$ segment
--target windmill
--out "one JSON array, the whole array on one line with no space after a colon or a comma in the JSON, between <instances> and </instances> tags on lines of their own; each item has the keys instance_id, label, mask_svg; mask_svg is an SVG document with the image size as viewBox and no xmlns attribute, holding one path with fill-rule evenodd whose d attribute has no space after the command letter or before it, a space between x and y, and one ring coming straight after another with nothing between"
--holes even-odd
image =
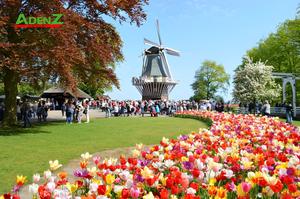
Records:
<instances>
[{"instance_id":1,"label":"windmill","mask_svg":"<svg viewBox=\"0 0 300 199\"><path fill-rule=\"evenodd\" d=\"M152 46L144 51L143 56L143 63L142 74L139 78L133 77L132 80L133 85L137 88L141 95L143 100L147 100L152 99L152 100L163 99L168 99L169 94L173 89L177 83L175 80L173 80L169 65L167 60L166 53L170 55L176 56L180 56L179 52L173 49L166 47L162 44L162 40L160 34L159 24L158 19L156 25L159 42L158 44L147 39L144 39L144 44Z\"/></svg>"}]
</instances>

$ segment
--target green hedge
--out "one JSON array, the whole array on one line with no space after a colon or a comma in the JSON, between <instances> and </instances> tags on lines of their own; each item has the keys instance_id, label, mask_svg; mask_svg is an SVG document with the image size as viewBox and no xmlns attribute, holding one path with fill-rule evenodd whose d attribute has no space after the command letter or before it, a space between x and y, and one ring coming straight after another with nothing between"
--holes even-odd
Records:
<instances>
[{"instance_id":1,"label":"green hedge","mask_svg":"<svg viewBox=\"0 0 300 199\"><path fill-rule=\"evenodd\" d=\"M201 121L205 123L210 127L211 126L213 122L211 118L198 116L193 115L179 114L175 114L175 117L182 118L195 119Z\"/></svg>"}]
</instances>

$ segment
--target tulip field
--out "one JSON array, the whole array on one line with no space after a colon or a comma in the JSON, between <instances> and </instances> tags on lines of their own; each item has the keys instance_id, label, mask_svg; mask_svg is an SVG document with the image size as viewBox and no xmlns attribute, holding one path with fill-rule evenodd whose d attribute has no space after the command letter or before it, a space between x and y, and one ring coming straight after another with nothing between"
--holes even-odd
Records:
<instances>
[{"instance_id":1,"label":"tulip field","mask_svg":"<svg viewBox=\"0 0 300 199\"><path fill-rule=\"evenodd\" d=\"M78 163L78 167L73 173L76 177L76 181L68 181L68 175L63 171L57 171L61 166L58 160L49 162L49 169L40 174L35 174L29 188L34 198L48 199L55 198L59 199L76 198L80 199L133 198L153 199L158 198L165 199L169 198L173 199L180 198L192 199L209 198L237 198L241 199L254 198L300 198L300 133L299 128L281 121L277 118L259 117L252 115L239 115L225 113L188 111L177 113L177 117L198 119L207 122L211 121L211 126L209 130L203 128L196 132L179 136L175 139L162 138L160 142L145 151L141 144L136 145L131 157L113 157L106 159L95 157L86 152L81 155L81 159ZM18 176L13 192L1 197L5 199L11 196L18 198L18 192L22 187L26 180L24 176Z\"/></svg>"}]
</instances>

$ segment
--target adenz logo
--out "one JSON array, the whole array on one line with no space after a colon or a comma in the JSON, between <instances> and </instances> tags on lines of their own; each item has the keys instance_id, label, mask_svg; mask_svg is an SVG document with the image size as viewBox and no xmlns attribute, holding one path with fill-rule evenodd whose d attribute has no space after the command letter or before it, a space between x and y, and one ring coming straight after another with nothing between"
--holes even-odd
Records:
<instances>
[{"instance_id":1,"label":"adenz logo","mask_svg":"<svg viewBox=\"0 0 300 199\"><path fill-rule=\"evenodd\" d=\"M63 22L61 21L60 21L63 15L64 14L52 14L52 17L33 17L29 16L27 19L23 13L19 14L19 15L15 25L16 28L58 28L62 26Z\"/></svg>"}]
</instances>

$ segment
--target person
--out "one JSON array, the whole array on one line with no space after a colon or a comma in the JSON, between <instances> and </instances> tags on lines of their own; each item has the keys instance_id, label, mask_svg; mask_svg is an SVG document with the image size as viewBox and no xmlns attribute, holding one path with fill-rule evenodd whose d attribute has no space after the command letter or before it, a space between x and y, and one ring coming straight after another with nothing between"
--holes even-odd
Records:
<instances>
[{"instance_id":1,"label":"person","mask_svg":"<svg viewBox=\"0 0 300 199\"><path fill-rule=\"evenodd\" d=\"M81 123L81 121L83 114L84 109L82 105L79 103L77 107L78 111L77 120L78 123Z\"/></svg>"},{"instance_id":2,"label":"person","mask_svg":"<svg viewBox=\"0 0 300 199\"><path fill-rule=\"evenodd\" d=\"M89 123L90 119L89 121L89 102L87 99L84 104L84 111L83 112L86 116L86 122L84 123Z\"/></svg>"},{"instance_id":3,"label":"person","mask_svg":"<svg viewBox=\"0 0 300 199\"><path fill-rule=\"evenodd\" d=\"M105 109L106 113L106 117L109 118L111 117L111 107L112 109L111 104L110 102L108 103L106 103L105 107L106 105Z\"/></svg>"},{"instance_id":4,"label":"person","mask_svg":"<svg viewBox=\"0 0 300 199\"><path fill-rule=\"evenodd\" d=\"M131 115L131 106L129 102L126 103L127 117L130 115Z\"/></svg>"},{"instance_id":5,"label":"person","mask_svg":"<svg viewBox=\"0 0 300 199\"><path fill-rule=\"evenodd\" d=\"M20 102L18 99L17 104L16 110L17 114L17 120L20 121L22 120L22 116Z\"/></svg>"},{"instance_id":6,"label":"person","mask_svg":"<svg viewBox=\"0 0 300 199\"><path fill-rule=\"evenodd\" d=\"M271 111L270 113L271 109L269 102L266 100L264 104L261 109L261 111L262 115L266 116L270 116Z\"/></svg>"},{"instance_id":7,"label":"person","mask_svg":"<svg viewBox=\"0 0 300 199\"><path fill-rule=\"evenodd\" d=\"M78 122L79 109L79 105L82 104L78 101L74 103L75 109L74 108L74 113L73 118L74 116L73 121L77 121Z\"/></svg>"},{"instance_id":8,"label":"person","mask_svg":"<svg viewBox=\"0 0 300 199\"><path fill-rule=\"evenodd\" d=\"M156 117L157 115L155 105L151 105L150 109L152 109L150 111L151 117Z\"/></svg>"},{"instance_id":9,"label":"person","mask_svg":"<svg viewBox=\"0 0 300 199\"><path fill-rule=\"evenodd\" d=\"M160 108L158 102L157 104L156 102L155 107L156 116L158 116L159 113L160 115Z\"/></svg>"},{"instance_id":10,"label":"person","mask_svg":"<svg viewBox=\"0 0 300 199\"><path fill-rule=\"evenodd\" d=\"M121 105L119 112L120 112L120 116L125 116L125 108L126 110L125 102L122 102Z\"/></svg>"},{"instance_id":11,"label":"person","mask_svg":"<svg viewBox=\"0 0 300 199\"><path fill-rule=\"evenodd\" d=\"M218 101L215 105L215 110L218 112L223 112L224 110L224 104L221 100L219 103Z\"/></svg>"},{"instance_id":12,"label":"person","mask_svg":"<svg viewBox=\"0 0 300 199\"><path fill-rule=\"evenodd\" d=\"M38 102L37 113L38 122L41 122L42 120L42 111L43 113L42 108L41 102Z\"/></svg>"},{"instance_id":13,"label":"person","mask_svg":"<svg viewBox=\"0 0 300 199\"><path fill-rule=\"evenodd\" d=\"M113 108L113 113L115 117L119 116L119 107L117 103L114 103Z\"/></svg>"},{"instance_id":14,"label":"person","mask_svg":"<svg viewBox=\"0 0 300 199\"><path fill-rule=\"evenodd\" d=\"M29 127L27 126L31 127L31 123L29 117L30 112L30 108L29 104L25 99L22 105L21 110L21 111L23 115L23 123L24 121L23 126L25 128Z\"/></svg>"},{"instance_id":15,"label":"person","mask_svg":"<svg viewBox=\"0 0 300 199\"><path fill-rule=\"evenodd\" d=\"M43 121L46 121L47 120L48 112L49 108L45 101L42 101L42 115Z\"/></svg>"},{"instance_id":16,"label":"person","mask_svg":"<svg viewBox=\"0 0 300 199\"><path fill-rule=\"evenodd\" d=\"M34 119L37 115L37 104L38 103L34 102L31 107L32 112L33 116Z\"/></svg>"},{"instance_id":17,"label":"person","mask_svg":"<svg viewBox=\"0 0 300 199\"><path fill-rule=\"evenodd\" d=\"M291 103L283 103L285 104L286 114L286 122L291 124L292 122L293 117L292 119L293 108Z\"/></svg>"},{"instance_id":18,"label":"person","mask_svg":"<svg viewBox=\"0 0 300 199\"><path fill-rule=\"evenodd\" d=\"M66 123L68 124L72 124L73 118L74 108L75 108L71 100L70 99L66 105Z\"/></svg>"},{"instance_id":19,"label":"person","mask_svg":"<svg viewBox=\"0 0 300 199\"><path fill-rule=\"evenodd\" d=\"M142 101L141 104L141 113L142 117L144 117L146 106L144 101Z\"/></svg>"},{"instance_id":20,"label":"person","mask_svg":"<svg viewBox=\"0 0 300 199\"><path fill-rule=\"evenodd\" d=\"M55 99L52 99L52 104L51 102L52 110L55 110L56 106L55 101Z\"/></svg>"},{"instance_id":21,"label":"person","mask_svg":"<svg viewBox=\"0 0 300 199\"><path fill-rule=\"evenodd\" d=\"M62 116L63 118L65 116L65 112L66 108L64 101L61 106Z\"/></svg>"}]
</instances>

